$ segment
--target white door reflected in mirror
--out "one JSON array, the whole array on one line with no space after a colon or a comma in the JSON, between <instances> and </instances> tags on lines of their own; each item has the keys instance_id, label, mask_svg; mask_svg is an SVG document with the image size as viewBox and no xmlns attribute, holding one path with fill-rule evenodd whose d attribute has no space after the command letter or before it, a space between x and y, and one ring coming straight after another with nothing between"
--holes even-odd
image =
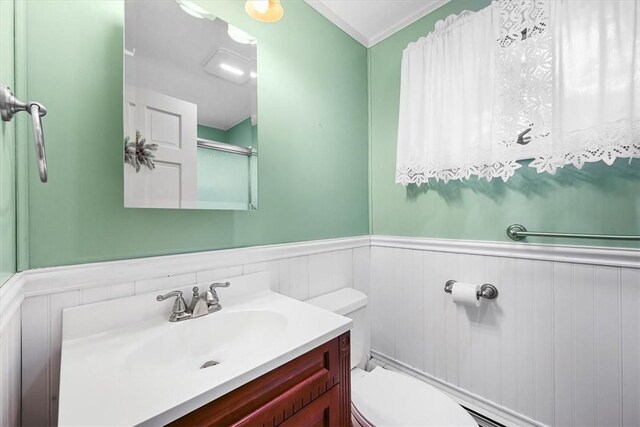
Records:
<instances>
[{"instance_id":1,"label":"white door reflected in mirror","mask_svg":"<svg viewBox=\"0 0 640 427\"><path fill-rule=\"evenodd\" d=\"M257 43L254 37L205 11L194 13L182 1L126 0L125 4L124 95L124 134L129 149L124 164L124 207L143 208L257 210Z\"/></svg>"}]
</instances>

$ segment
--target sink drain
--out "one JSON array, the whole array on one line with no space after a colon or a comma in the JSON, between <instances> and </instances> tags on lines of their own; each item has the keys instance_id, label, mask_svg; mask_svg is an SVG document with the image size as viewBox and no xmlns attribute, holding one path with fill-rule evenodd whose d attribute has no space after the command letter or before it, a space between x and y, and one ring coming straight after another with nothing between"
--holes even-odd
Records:
<instances>
[{"instance_id":1,"label":"sink drain","mask_svg":"<svg viewBox=\"0 0 640 427\"><path fill-rule=\"evenodd\" d=\"M207 361L199 368L202 369L203 369L218 365L220 363L216 361Z\"/></svg>"}]
</instances>

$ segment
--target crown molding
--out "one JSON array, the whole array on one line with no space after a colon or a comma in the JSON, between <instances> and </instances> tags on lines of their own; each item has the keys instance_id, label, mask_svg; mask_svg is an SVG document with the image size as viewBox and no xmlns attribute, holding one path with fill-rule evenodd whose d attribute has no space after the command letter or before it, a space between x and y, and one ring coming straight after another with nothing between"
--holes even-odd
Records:
<instances>
[{"instance_id":1,"label":"crown molding","mask_svg":"<svg viewBox=\"0 0 640 427\"><path fill-rule=\"evenodd\" d=\"M365 47L369 48L395 33L410 25L423 17L451 1L452 0L439 0L433 3L426 4L415 13L396 24L382 31L370 38L361 33L330 9L320 0L305 0L305 2L331 22Z\"/></svg>"},{"instance_id":2,"label":"crown molding","mask_svg":"<svg viewBox=\"0 0 640 427\"><path fill-rule=\"evenodd\" d=\"M369 47L369 39L345 21L338 15L330 9L323 3L319 0L304 0L306 3L331 22L365 47Z\"/></svg>"},{"instance_id":3,"label":"crown molding","mask_svg":"<svg viewBox=\"0 0 640 427\"><path fill-rule=\"evenodd\" d=\"M410 25L427 15L451 1L452 0L439 0L434 3L428 4L412 15L403 20L397 24L385 30L370 38L366 47L370 48L390 36Z\"/></svg>"}]
</instances>

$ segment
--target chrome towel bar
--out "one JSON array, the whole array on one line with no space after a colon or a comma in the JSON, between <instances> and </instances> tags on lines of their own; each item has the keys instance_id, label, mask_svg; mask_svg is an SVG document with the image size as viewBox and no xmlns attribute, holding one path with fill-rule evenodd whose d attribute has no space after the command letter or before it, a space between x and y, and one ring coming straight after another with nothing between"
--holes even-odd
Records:
<instances>
[{"instance_id":1,"label":"chrome towel bar","mask_svg":"<svg viewBox=\"0 0 640 427\"><path fill-rule=\"evenodd\" d=\"M566 238L589 239L623 240L624 241L640 241L640 235L619 235L597 234L565 233L529 231L523 226L518 224L512 224L507 228L506 232L509 237L510 238L515 241L519 241L524 239L529 236L534 237L555 237Z\"/></svg>"},{"instance_id":2,"label":"chrome towel bar","mask_svg":"<svg viewBox=\"0 0 640 427\"><path fill-rule=\"evenodd\" d=\"M256 154L251 147L244 147L232 144L224 143L201 138L197 138L197 146L203 148L236 154L248 156L256 155Z\"/></svg>"},{"instance_id":3,"label":"chrome towel bar","mask_svg":"<svg viewBox=\"0 0 640 427\"><path fill-rule=\"evenodd\" d=\"M41 118L46 115L47 111L43 105L37 102L22 102L16 98L9 87L0 83L0 114L3 121L10 121L17 112L26 111L31 115L32 121L32 125L35 143L36 154L38 161L38 169L41 182L46 183L48 179L44 134Z\"/></svg>"}]
</instances>

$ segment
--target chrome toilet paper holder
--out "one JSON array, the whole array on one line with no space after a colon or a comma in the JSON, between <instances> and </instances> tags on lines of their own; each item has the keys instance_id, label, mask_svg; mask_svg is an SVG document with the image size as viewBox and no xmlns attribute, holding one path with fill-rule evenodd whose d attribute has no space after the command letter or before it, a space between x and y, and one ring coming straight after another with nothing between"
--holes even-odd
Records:
<instances>
[{"instance_id":1,"label":"chrome toilet paper holder","mask_svg":"<svg viewBox=\"0 0 640 427\"><path fill-rule=\"evenodd\" d=\"M477 299L483 298L488 299L496 299L498 296L498 289L494 285L490 284L483 284L477 294ZM454 280L448 280L445 284L444 288L444 292L448 293L452 293L453 286L458 281Z\"/></svg>"}]
</instances>

